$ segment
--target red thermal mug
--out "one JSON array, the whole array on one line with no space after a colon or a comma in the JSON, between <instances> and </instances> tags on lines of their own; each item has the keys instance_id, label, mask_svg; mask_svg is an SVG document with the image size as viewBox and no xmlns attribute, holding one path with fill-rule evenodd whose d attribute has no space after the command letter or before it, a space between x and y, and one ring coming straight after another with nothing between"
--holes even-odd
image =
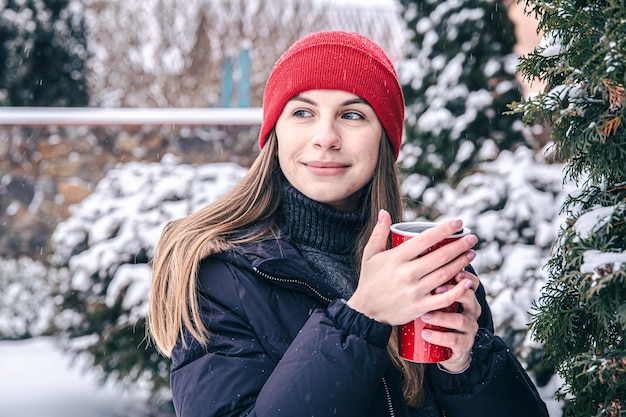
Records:
<instances>
[{"instance_id":1,"label":"red thermal mug","mask_svg":"<svg viewBox=\"0 0 626 417\"><path fill-rule=\"evenodd\" d=\"M408 323L398 326L399 353L401 357L412 362L427 363L434 363L444 361L451 357L452 351L450 348L437 345L430 343L422 338L421 334L423 329L429 329L439 331L449 331L449 329L427 324L419 317ZM395 247L407 240L439 224L435 222L402 222L391 225L392 241L392 247ZM426 250L418 256L422 256L439 248L461 237L468 235L471 231L467 228L461 228L460 230L439 242ZM456 302L449 306L438 311L458 312L459 306ZM455 279L450 279L449 284L456 284Z\"/></svg>"}]
</instances>

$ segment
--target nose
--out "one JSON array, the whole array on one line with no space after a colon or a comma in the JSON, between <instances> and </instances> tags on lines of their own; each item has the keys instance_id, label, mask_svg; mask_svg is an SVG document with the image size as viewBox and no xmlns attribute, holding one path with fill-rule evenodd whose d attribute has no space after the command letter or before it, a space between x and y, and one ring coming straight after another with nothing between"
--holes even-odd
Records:
<instances>
[{"instance_id":1,"label":"nose","mask_svg":"<svg viewBox=\"0 0 626 417\"><path fill-rule=\"evenodd\" d=\"M316 124L314 132L311 141L314 146L326 150L336 149L337 150L341 148L341 136L333 119L329 118L320 118Z\"/></svg>"}]
</instances>

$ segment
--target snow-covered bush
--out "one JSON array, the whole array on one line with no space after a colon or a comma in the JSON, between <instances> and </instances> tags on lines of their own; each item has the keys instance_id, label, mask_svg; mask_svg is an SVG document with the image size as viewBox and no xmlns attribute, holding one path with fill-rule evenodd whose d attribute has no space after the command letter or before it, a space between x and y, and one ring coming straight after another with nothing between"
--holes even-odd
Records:
<instances>
[{"instance_id":1,"label":"snow-covered bush","mask_svg":"<svg viewBox=\"0 0 626 417\"><path fill-rule=\"evenodd\" d=\"M46 267L42 263L26 258L17 259L0 259L0 320L0 339L22 339L47 334L50 330L50 323L54 310L54 303L50 295L56 284L62 276L65 270L58 270Z\"/></svg>"},{"instance_id":2,"label":"snow-covered bush","mask_svg":"<svg viewBox=\"0 0 626 417\"><path fill-rule=\"evenodd\" d=\"M228 190L242 177L246 170L238 165L227 163L198 166L178 165L176 159L168 156L160 163L131 163L114 168L98 184L90 196L72 208L70 218L58 225L52 237L53 251L51 262L55 265L67 268L70 275L60 281L57 293L58 313L53 320L65 349L71 352L87 354L89 364L102 371L103 380L110 377L126 382L137 381L146 383L154 391L168 387L169 361L162 357L145 341L145 321L151 276L149 263L160 232L168 221L182 217L209 203Z\"/></svg>"},{"instance_id":3,"label":"snow-covered bush","mask_svg":"<svg viewBox=\"0 0 626 417\"><path fill-rule=\"evenodd\" d=\"M406 100L406 139L399 159L401 168L408 175L420 175L428 188L445 181L454 184L472 171L478 163L496 158L500 150L511 149L526 144L521 117L503 114L511 101L520 99L520 92L515 76L517 57L513 50L516 42L514 26L507 13L507 2L500 0L470 0L462 1L402 0L402 15L407 24L407 32L410 42L407 48L407 56L399 65L399 74ZM422 189L412 189L412 198L420 198Z\"/></svg>"}]
</instances>

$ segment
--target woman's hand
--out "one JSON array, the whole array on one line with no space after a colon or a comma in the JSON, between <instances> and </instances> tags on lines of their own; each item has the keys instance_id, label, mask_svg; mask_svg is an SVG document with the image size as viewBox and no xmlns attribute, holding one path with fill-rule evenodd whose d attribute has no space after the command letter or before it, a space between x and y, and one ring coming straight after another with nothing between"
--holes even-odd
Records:
<instances>
[{"instance_id":1,"label":"woman's hand","mask_svg":"<svg viewBox=\"0 0 626 417\"><path fill-rule=\"evenodd\" d=\"M432 324L450 329L454 332L426 331L426 339L433 343L452 348L452 357L441 364L451 372L458 372L468 367L471 360L470 353L478 327L477 320L482 312L473 290L479 287L478 277L463 270L476 256L471 249L477 242L476 235L465 236L423 256L417 257L428 248L459 230L462 226L460 219L443 223L416 236L391 249L386 249L391 223L390 215L385 211L380 211L378 222L364 250L360 277L357 289L347 303L350 307L377 321L392 325L404 324L418 317ZM435 311L450 305L456 301L462 305L460 314ZM456 282L455 286L447 283L453 278Z\"/></svg>"},{"instance_id":2,"label":"woman's hand","mask_svg":"<svg viewBox=\"0 0 626 417\"><path fill-rule=\"evenodd\" d=\"M431 246L458 231L462 226L462 222L458 220L447 222L426 231L389 250L386 247L391 224L390 214L383 210L379 213L379 220L364 251L359 282L356 290L347 303L350 307L377 321L392 325L404 324L431 311L443 308L461 299L474 286L474 282L468 278L463 279L447 291L434 294L435 289L443 286L467 266L476 255L471 249L478 239L473 235L465 236L423 256L417 256Z\"/></svg>"}]
</instances>

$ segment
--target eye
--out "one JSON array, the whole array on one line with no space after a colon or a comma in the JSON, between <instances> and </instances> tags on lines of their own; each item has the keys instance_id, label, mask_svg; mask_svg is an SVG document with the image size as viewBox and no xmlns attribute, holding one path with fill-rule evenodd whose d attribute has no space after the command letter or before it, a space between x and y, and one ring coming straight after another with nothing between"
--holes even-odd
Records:
<instances>
[{"instance_id":1,"label":"eye","mask_svg":"<svg viewBox=\"0 0 626 417\"><path fill-rule=\"evenodd\" d=\"M344 119L353 120L360 120L364 119L364 116L360 113L353 111L350 111L343 113L341 117Z\"/></svg>"},{"instance_id":2,"label":"eye","mask_svg":"<svg viewBox=\"0 0 626 417\"><path fill-rule=\"evenodd\" d=\"M292 115L298 118L303 118L312 116L312 113L309 111L305 109L298 109L294 111L293 110Z\"/></svg>"}]
</instances>

